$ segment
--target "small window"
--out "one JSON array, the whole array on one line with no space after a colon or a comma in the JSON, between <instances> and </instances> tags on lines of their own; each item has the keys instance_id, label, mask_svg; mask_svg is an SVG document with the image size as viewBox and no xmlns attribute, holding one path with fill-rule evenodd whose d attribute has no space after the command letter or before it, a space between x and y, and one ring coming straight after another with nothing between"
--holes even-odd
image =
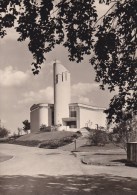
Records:
<instances>
[{"instance_id":1,"label":"small window","mask_svg":"<svg viewBox=\"0 0 137 195\"><path fill-rule=\"evenodd\" d=\"M70 107L69 109L70 117L76 117L77 115L76 108L74 107Z\"/></svg>"},{"instance_id":2,"label":"small window","mask_svg":"<svg viewBox=\"0 0 137 195\"><path fill-rule=\"evenodd\" d=\"M56 75L56 83L58 83L58 75Z\"/></svg>"},{"instance_id":3,"label":"small window","mask_svg":"<svg viewBox=\"0 0 137 195\"><path fill-rule=\"evenodd\" d=\"M76 111L70 111L70 117L76 117Z\"/></svg>"}]
</instances>

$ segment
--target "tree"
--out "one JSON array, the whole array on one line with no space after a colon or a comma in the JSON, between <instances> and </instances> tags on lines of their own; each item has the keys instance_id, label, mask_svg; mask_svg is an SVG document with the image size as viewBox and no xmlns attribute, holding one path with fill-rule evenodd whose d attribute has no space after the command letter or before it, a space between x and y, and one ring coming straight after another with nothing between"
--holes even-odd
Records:
<instances>
[{"instance_id":1,"label":"tree","mask_svg":"<svg viewBox=\"0 0 137 195\"><path fill-rule=\"evenodd\" d=\"M114 9L109 13L105 16L104 16L102 24L99 26L96 34L97 40L95 44L94 49L95 56L91 59L91 63L92 63L97 73L96 77L96 81L102 82L101 88L104 89L104 85L108 84L108 88L111 92L115 89L119 90L118 91L118 95L115 95L111 101L109 109L105 111L108 115L109 123L115 121L113 122L119 123L122 117L124 111L125 114L124 119L125 120L132 118L132 115L137 114L137 92L136 94L137 88L137 58L136 54L137 50L137 9L133 6L137 6L137 1L131 0L127 1L127 0L122 1L116 1L113 5Z\"/></svg>"},{"instance_id":2,"label":"tree","mask_svg":"<svg viewBox=\"0 0 137 195\"><path fill-rule=\"evenodd\" d=\"M29 132L27 131L30 130L30 122L27 120L25 120L22 122L24 126L23 129L25 132Z\"/></svg>"},{"instance_id":3,"label":"tree","mask_svg":"<svg viewBox=\"0 0 137 195\"><path fill-rule=\"evenodd\" d=\"M8 136L9 132L6 128L2 127L0 127L0 138L3 138Z\"/></svg>"},{"instance_id":4,"label":"tree","mask_svg":"<svg viewBox=\"0 0 137 195\"><path fill-rule=\"evenodd\" d=\"M129 119L125 121L121 120L121 121L115 128L114 126L113 133L111 133L111 141L115 144L120 144L118 143L122 144L122 149L123 147L126 151L127 149L127 144L128 142L132 142L137 141L137 117L135 116L131 119Z\"/></svg>"},{"instance_id":5,"label":"tree","mask_svg":"<svg viewBox=\"0 0 137 195\"><path fill-rule=\"evenodd\" d=\"M0 20L0 36L3 38L6 34L6 28L14 27L20 35L18 41L23 41L29 38L29 42L28 46L33 55L34 61L32 70L34 74L38 74L42 64L45 59L44 55L54 49L57 44L61 44L68 49L68 56L70 60L79 62L83 59L85 54L89 55L93 54L93 57L90 57L90 62L93 66L96 72L96 81L101 82L100 86L102 90L106 86L111 91L118 89L118 95L114 96L111 101L109 107L106 111L109 123L114 122L119 123L122 116L123 111L127 113L126 120L132 117L133 114L137 114L137 66L137 59L136 55L137 47L137 1L133 0L98 0L99 3L111 5L106 13L99 19L95 4L95 0L62 0L58 1L48 0L36 0L22 0L18 1L12 0L6 0L4 1L0 1L0 9L1 13ZM98 24L100 20L102 24Z\"/></svg>"}]
</instances>

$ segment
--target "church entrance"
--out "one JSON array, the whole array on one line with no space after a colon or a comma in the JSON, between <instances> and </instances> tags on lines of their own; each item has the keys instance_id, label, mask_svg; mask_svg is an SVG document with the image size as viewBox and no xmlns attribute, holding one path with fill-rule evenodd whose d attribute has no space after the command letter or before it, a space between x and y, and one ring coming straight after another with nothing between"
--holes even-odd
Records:
<instances>
[{"instance_id":1,"label":"church entrance","mask_svg":"<svg viewBox=\"0 0 137 195\"><path fill-rule=\"evenodd\" d=\"M67 121L66 124L66 126L69 126L71 128L77 128L76 121Z\"/></svg>"}]
</instances>

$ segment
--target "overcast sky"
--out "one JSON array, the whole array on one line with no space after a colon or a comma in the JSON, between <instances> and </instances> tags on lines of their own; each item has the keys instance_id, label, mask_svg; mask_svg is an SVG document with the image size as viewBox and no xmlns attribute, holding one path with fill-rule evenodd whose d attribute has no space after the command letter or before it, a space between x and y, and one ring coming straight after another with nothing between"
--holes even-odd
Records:
<instances>
[{"instance_id":1,"label":"overcast sky","mask_svg":"<svg viewBox=\"0 0 137 195\"><path fill-rule=\"evenodd\" d=\"M29 51L27 47L27 42L23 42L21 43L16 41L18 35L12 28L4 39L0 40L0 115L1 123L12 132L17 132L17 128L22 126L22 122L26 119L30 120L30 107L35 103L53 103L53 73L52 69L53 61L56 59L62 63L71 73L71 89L72 102L76 102L89 104L95 106L104 107L108 107L109 101L112 96L107 90L103 91L99 89L99 84L94 82L95 77L95 73L92 67L89 63L90 56L85 56L85 60L78 64L74 62L70 62L68 59L66 50L60 46L56 47L54 51L46 55L47 59L39 75L34 76L31 71L32 55ZM100 5L98 8L99 14L102 15L105 10L105 6Z\"/></svg>"}]
</instances>

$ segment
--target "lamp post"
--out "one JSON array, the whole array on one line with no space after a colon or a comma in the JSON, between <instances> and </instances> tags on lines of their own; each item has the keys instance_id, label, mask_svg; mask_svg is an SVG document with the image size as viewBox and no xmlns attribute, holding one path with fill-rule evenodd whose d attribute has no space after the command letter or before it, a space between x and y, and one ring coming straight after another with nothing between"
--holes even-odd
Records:
<instances>
[{"instance_id":1,"label":"lamp post","mask_svg":"<svg viewBox=\"0 0 137 195\"><path fill-rule=\"evenodd\" d=\"M76 151L76 138L74 141L74 147L75 147L74 151Z\"/></svg>"}]
</instances>

